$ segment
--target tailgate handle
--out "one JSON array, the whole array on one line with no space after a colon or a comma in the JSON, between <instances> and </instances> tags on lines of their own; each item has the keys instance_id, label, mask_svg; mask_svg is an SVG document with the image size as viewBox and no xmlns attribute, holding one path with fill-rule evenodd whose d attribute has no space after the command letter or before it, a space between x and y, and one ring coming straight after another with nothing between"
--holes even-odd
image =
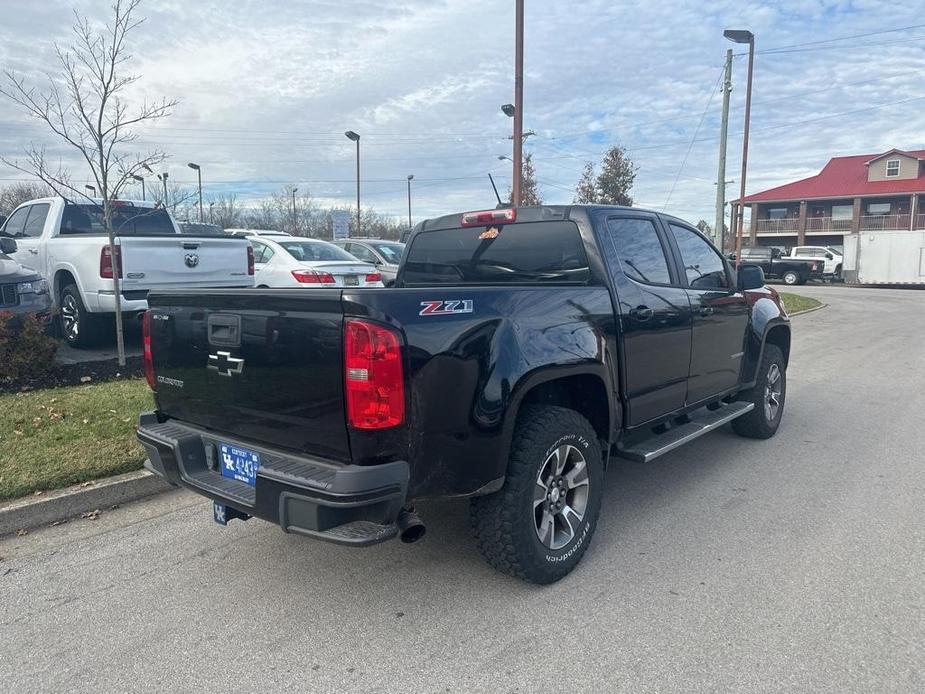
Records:
<instances>
[{"instance_id":1,"label":"tailgate handle","mask_svg":"<svg viewBox=\"0 0 925 694\"><path fill-rule=\"evenodd\" d=\"M213 314L208 317L208 340L210 345L224 347L239 347L241 340L241 319L239 315L221 314Z\"/></svg>"},{"instance_id":2,"label":"tailgate handle","mask_svg":"<svg viewBox=\"0 0 925 694\"><path fill-rule=\"evenodd\" d=\"M201 244L197 242L182 242L182 248L185 250L195 250L199 248Z\"/></svg>"}]
</instances>

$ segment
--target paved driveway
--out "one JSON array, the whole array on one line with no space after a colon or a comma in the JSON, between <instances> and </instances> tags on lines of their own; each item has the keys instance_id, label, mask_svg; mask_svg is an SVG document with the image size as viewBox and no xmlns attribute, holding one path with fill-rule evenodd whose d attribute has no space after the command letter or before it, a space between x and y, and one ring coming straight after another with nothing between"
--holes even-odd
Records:
<instances>
[{"instance_id":1,"label":"paved driveway","mask_svg":"<svg viewBox=\"0 0 925 694\"><path fill-rule=\"evenodd\" d=\"M0 644L0 681L8 692L53 691L548 692L922 692L925 684L925 292L809 287L799 291L823 298L829 308L796 318L787 414L778 436L766 443L740 439L728 431L717 432L648 466L617 462L608 473L606 506L594 543L576 573L556 585L540 589L494 573L481 561L468 534L464 502L420 507L430 529L424 543L355 550L311 542L255 520L218 528L205 501L182 491L82 521L0 541Z\"/></svg>"}]
</instances>

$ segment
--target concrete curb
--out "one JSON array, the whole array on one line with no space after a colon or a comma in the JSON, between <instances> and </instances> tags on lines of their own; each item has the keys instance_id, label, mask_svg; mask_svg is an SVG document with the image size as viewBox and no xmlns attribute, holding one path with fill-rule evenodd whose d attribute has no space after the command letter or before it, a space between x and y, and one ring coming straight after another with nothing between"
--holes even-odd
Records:
<instances>
[{"instance_id":1,"label":"concrete curb","mask_svg":"<svg viewBox=\"0 0 925 694\"><path fill-rule=\"evenodd\" d=\"M797 316L809 313L820 310L825 308L829 305L825 303L822 303L818 306L817 306L797 312L793 313L789 313L788 316L791 317Z\"/></svg>"},{"instance_id":2,"label":"concrete curb","mask_svg":"<svg viewBox=\"0 0 925 694\"><path fill-rule=\"evenodd\" d=\"M0 537L13 533L20 529L27 529L62 521L97 509L105 510L113 506L157 494L172 488L169 484L146 470L140 470L92 482L87 485L77 485L63 489L47 492L40 496L31 496L7 502L0 503Z\"/></svg>"}]
</instances>

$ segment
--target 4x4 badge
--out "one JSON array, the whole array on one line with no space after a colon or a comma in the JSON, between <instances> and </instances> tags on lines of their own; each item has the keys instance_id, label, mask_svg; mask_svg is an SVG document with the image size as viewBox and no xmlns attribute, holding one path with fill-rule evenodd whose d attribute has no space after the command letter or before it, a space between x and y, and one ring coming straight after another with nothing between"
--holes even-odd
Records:
<instances>
[{"instance_id":1,"label":"4x4 badge","mask_svg":"<svg viewBox=\"0 0 925 694\"><path fill-rule=\"evenodd\" d=\"M224 351L218 351L214 354L210 354L208 358L208 369L217 371L219 375L227 377L241 374L243 370L244 359L231 356L230 352Z\"/></svg>"}]
</instances>

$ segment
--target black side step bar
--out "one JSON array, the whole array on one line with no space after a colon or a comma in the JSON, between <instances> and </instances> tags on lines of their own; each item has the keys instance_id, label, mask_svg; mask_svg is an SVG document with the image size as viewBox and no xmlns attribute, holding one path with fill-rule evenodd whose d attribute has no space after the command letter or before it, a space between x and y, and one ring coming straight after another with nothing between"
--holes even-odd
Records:
<instances>
[{"instance_id":1,"label":"black side step bar","mask_svg":"<svg viewBox=\"0 0 925 694\"><path fill-rule=\"evenodd\" d=\"M663 433L640 438L633 437L629 440L617 444L617 455L638 462L649 462L751 411L754 407L754 402L736 401L724 405L714 410L704 409L690 416L690 421L672 428Z\"/></svg>"}]
</instances>

